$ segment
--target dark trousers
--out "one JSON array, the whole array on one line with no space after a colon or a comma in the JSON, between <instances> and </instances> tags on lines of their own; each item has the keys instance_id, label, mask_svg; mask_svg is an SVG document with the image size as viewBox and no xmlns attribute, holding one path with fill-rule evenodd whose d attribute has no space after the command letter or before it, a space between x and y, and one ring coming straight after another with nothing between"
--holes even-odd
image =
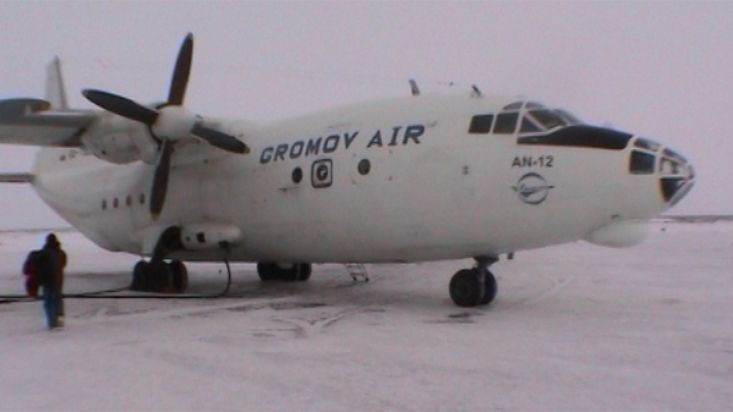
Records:
<instances>
[{"instance_id":1,"label":"dark trousers","mask_svg":"<svg viewBox=\"0 0 733 412\"><path fill-rule=\"evenodd\" d=\"M63 316L63 304L60 292L44 286L43 291L44 310L46 315L47 328L51 329L60 326L59 321L59 316Z\"/></svg>"}]
</instances>

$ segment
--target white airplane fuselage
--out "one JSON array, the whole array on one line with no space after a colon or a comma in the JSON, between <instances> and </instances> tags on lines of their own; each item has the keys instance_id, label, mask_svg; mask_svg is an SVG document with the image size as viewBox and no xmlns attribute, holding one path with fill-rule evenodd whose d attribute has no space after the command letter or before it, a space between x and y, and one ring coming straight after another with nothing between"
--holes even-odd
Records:
<instances>
[{"instance_id":1,"label":"white airplane fuselage","mask_svg":"<svg viewBox=\"0 0 733 412\"><path fill-rule=\"evenodd\" d=\"M485 114L498 115L511 100L480 97L426 95L353 105L265 125L220 120L220 129L236 136L245 136L252 153L245 155L226 153L194 139L177 141L165 207L157 219L152 218L147 205L154 167L140 160L117 166L78 149L41 149L36 163L33 186L45 202L96 244L110 250L149 256L160 232L167 227L222 227L237 234L228 258L233 261L270 262L405 262L489 256L582 239L602 239L606 227L647 220L671 206L660 189L662 150L657 148L652 173L630 173L630 158L636 136L620 149L544 144L519 144L519 125L513 133L469 133L473 116ZM183 260L221 260L219 250L193 247L175 253ZM681 160L673 175L682 177L688 191L694 172ZM518 109L520 118L530 109Z\"/></svg>"}]
</instances>

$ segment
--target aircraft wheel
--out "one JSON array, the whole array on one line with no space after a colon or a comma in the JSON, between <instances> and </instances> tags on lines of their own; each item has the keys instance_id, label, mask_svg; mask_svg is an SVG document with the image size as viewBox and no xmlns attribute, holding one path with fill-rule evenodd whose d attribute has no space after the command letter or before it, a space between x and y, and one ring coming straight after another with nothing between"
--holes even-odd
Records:
<instances>
[{"instance_id":1,"label":"aircraft wheel","mask_svg":"<svg viewBox=\"0 0 733 412\"><path fill-rule=\"evenodd\" d=\"M451 279L449 289L451 297L455 304L462 307L475 307L482 303L482 296L481 283L476 269L464 269L457 272Z\"/></svg>"},{"instance_id":2,"label":"aircraft wheel","mask_svg":"<svg viewBox=\"0 0 733 412\"><path fill-rule=\"evenodd\" d=\"M312 269L310 264L303 263L294 264L291 268L285 269L277 266L279 273L279 279L285 282L302 282L307 281L310 277Z\"/></svg>"},{"instance_id":3,"label":"aircraft wheel","mask_svg":"<svg viewBox=\"0 0 733 412\"><path fill-rule=\"evenodd\" d=\"M257 263L257 268L258 274L262 282L271 282L279 279L279 269L276 264L270 263Z\"/></svg>"},{"instance_id":4,"label":"aircraft wheel","mask_svg":"<svg viewBox=\"0 0 733 412\"><path fill-rule=\"evenodd\" d=\"M149 264L142 260L137 262L133 269L132 278L132 282L130 288L133 291L144 291L146 286L147 275L148 269Z\"/></svg>"},{"instance_id":5,"label":"aircraft wheel","mask_svg":"<svg viewBox=\"0 0 733 412\"><path fill-rule=\"evenodd\" d=\"M274 263L258 263L258 273L262 281L267 282L277 281L288 282L298 282L307 281L310 277L312 270L311 264L301 263L292 265L290 268L283 268Z\"/></svg>"},{"instance_id":6,"label":"aircraft wheel","mask_svg":"<svg viewBox=\"0 0 733 412\"><path fill-rule=\"evenodd\" d=\"M295 266L299 269L297 275L297 281L301 282L305 282L306 281L310 278L312 271L312 267L311 265L306 263L302 263Z\"/></svg>"},{"instance_id":7,"label":"aircraft wheel","mask_svg":"<svg viewBox=\"0 0 733 412\"><path fill-rule=\"evenodd\" d=\"M170 271L172 274L173 287L177 293L183 293L187 290L188 284L188 274L186 266L180 261L174 259L169 265Z\"/></svg>"},{"instance_id":8,"label":"aircraft wheel","mask_svg":"<svg viewBox=\"0 0 733 412\"><path fill-rule=\"evenodd\" d=\"M484 283L485 289L484 295L480 303L482 305L487 305L493 301L496 296L498 291L498 287L497 282L493 274L487 270L486 272L485 279Z\"/></svg>"},{"instance_id":9,"label":"aircraft wheel","mask_svg":"<svg viewBox=\"0 0 733 412\"><path fill-rule=\"evenodd\" d=\"M147 291L158 293L166 293L171 291L173 286L172 279L172 272L170 266L164 262L160 262L158 263L149 263L147 272L148 284Z\"/></svg>"}]
</instances>

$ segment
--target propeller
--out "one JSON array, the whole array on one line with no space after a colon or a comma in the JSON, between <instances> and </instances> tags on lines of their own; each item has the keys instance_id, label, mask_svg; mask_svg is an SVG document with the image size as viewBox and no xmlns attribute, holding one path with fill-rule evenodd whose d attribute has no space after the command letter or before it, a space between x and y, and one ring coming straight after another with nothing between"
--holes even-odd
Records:
<instances>
[{"instance_id":1,"label":"propeller","mask_svg":"<svg viewBox=\"0 0 733 412\"><path fill-rule=\"evenodd\" d=\"M192 63L193 47L193 36L190 32L182 43L175 64L167 102L155 109L140 104L128 98L101 90L91 89L82 90L83 95L94 104L112 113L148 125L153 135L160 143L158 160L153 180L150 199L150 212L156 219L162 211L166 196L170 171L171 157L173 153L173 143L177 140L192 135L205 141L215 147L232 153L245 154L249 153L249 148L235 137L205 125L202 117L189 112L183 106Z\"/></svg>"}]
</instances>

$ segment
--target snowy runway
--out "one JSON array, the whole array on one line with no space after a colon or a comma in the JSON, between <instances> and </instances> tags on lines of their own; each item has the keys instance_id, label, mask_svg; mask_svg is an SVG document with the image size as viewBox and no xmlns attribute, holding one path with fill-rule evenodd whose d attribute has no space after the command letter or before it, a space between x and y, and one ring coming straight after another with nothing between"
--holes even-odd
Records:
<instances>
[{"instance_id":1,"label":"snowy runway","mask_svg":"<svg viewBox=\"0 0 733 412\"><path fill-rule=\"evenodd\" d=\"M233 265L232 297L213 300L67 300L67 328L49 333L43 327L40 302L0 304L0 410L204 410L652 410L730 410L733 400L733 224L658 223L648 241L633 249L613 250L580 243L520 253L514 261L502 261L491 268L499 280L499 298L488 308L463 310L452 305L446 289L452 273L471 264L468 260L406 265L368 265L371 283L354 284L341 265L316 266L308 284L260 284L253 265ZM101 252L74 232L59 234L70 256L66 289L68 293L125 286L135 257ZM27 250L36 247L43 234L0 233L0 293L22 293L22 279L18 270ZM192 293L215 294L226 284L222 265L189 265Z\"/></svg>"}]
</instances>

